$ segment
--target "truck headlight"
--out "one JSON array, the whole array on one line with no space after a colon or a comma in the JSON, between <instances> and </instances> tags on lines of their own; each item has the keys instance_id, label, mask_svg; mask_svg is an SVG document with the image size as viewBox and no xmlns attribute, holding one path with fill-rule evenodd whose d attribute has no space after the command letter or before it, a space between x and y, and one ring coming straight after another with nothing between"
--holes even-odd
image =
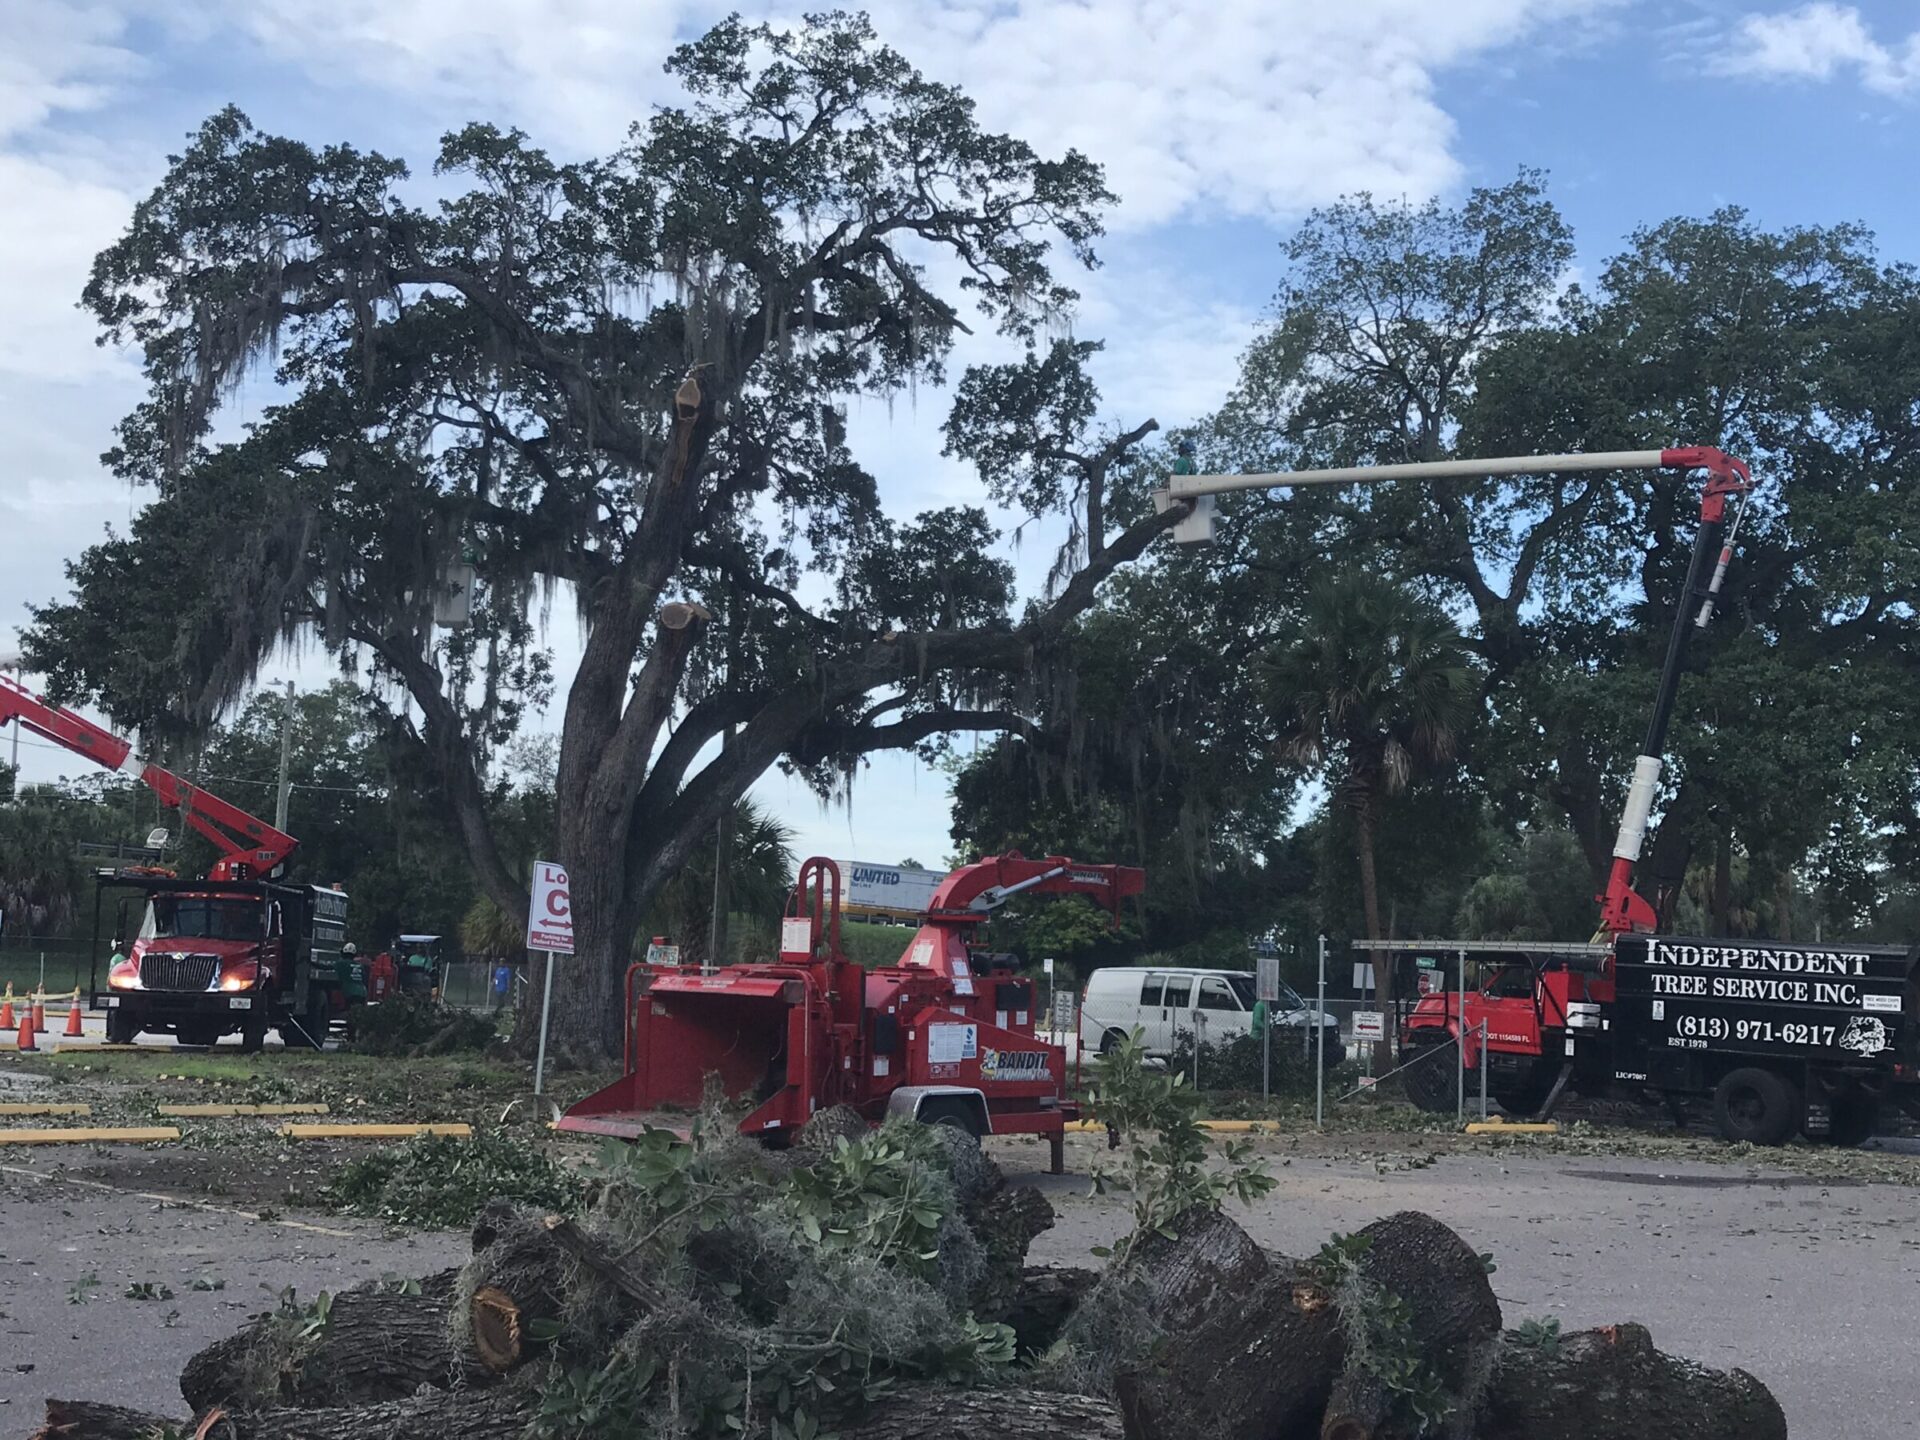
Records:
<instances>
[{"instance_id":1,"label":"truck headlight","mask_svg":"<svg viewBox=\"0 0 1920 1440\"><path fill-rule=\"evenodd\" d=\"M129 969L122 971L117 969L109 973L109 987L116 989L136 989L141 987L140 977L137 970Z\"/></svg>"}]
</instances>

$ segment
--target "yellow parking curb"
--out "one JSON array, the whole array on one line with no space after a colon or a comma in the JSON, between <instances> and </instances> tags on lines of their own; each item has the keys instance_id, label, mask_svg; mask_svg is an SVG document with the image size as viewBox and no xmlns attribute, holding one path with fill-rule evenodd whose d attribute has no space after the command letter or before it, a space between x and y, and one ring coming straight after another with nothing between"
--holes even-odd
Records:
<instances>
[{"instance_id":1,"label":"yellow parking curb","mask_svg":"<svg viewBox=\"0 0 1920 1440\"><path fill-rule=\"evenodd\" d=\"M473 1134L471 1125L463 1123L429 1124L290 1124L281 1127L278 1133L285 1138L304 1139L394 1139L428 1135L468 1138Z\"/></svg>"},{"instance_id":2,"label":"yellow parking curb","mask_svg":"<svg viewBox=\"0 0 1920 1440\"><path fill-rule=\"evenodd\" d=\"M161 1105L156 1107L156 1113L163 1116L183 1118L222 1118L240 1116L270 1116L325 1115L330 1113L330 1107L323 1103L257 1104L221 1104Z\"/></svg>"},{"instance_id":3,"label":"yellow parking curb","mask_svg":"<svg viewBox=\"0 0 1920 1440\"><path fill-rule=\"evenodd\" d=\"M175 1126L150 1127L84 1127L65 1129L34 1129L0 1130L0 1145L112 1142L141 1143L179 1140L181 1133Z\"/></svg>"},{"instance_id":4,"label":"yellow parking curb","mask_svg":"<svg viewBox=\"0 0 1920 1440\"><path fill-rule=\"evenodd\" d=\"M0 1105L0 1116L12 1117L55 1116L65 1115L86 1117L92 1114L90 1105L82 1103L58 1104L6 1103Z\"/></svg>"},{"instance_id":5,"label":"yellow parking curb","mask_svg":"<svg viewBox=\"0 0 1920 1440\"><path fill-rule=\"evenodd\" d=\"M1560 1125L1556 1122L1514 1122L1498 1120L1490 1120L1483 1122L1470 1122L1465 1127L1465 1133L1471 1135L1494 1134L1560 1134Z\"/></svg>"}]
</instances>

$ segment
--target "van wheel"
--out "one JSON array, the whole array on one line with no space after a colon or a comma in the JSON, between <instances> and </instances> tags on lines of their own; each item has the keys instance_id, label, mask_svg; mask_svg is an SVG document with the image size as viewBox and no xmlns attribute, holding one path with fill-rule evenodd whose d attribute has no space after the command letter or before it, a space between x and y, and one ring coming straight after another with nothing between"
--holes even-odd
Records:
<instances>
[{"instance_id":1,"label":"van wheel","mask_svg":"<svg viewBox=\"0 0 1920 1440\"><path fill-rule=\"evenodd\" d=\"M1831 1144L1846 1147L1857 1147L1873 1136L1879 1120L1879 1105L1875 1100L1861 1096L1851 1096L1834 1100L1830 1105L1830 1126L1826 1140Z\"/></svg>"},{"instance_id":2,"label":"van wheel","mask_svg":"<svg viewBox=\"0 0 1920 1440\"><path fill-rule=\"evenodd\" d=\"M1720 1135L1728 1141L1774 1146L1784 1143L1799 1126L1798 1092L1791 1082L1773 1071L1748 1066L1731 1072L1720 1081L1714 1096L1714 1117Z\"/></svg>"},{"instance_id":3,"label":"van wheel","mask_svg":"<svg viewBox=\"0 0 1920 1440\"><path fill-rule=\"evenodd\" d=\"M1116 1028L1109 1028L1103 1033L1098 1049L1098 1053L1103 1056L1113 1053L1127 1038L1123 1032Z\"/></svg>"}]
</instances>

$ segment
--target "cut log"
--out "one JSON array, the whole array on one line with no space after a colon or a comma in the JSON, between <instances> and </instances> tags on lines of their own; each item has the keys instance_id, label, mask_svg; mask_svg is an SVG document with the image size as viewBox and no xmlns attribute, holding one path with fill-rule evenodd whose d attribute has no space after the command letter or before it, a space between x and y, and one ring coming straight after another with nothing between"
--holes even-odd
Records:
<instances>
[{"instance_id":1,"label":"cut log","mask_svg":"<svg viewBox=\"0 0 1920 1440\"><path fill-rule=\"evenodd\" d=\"M1122 1430L1110 1404L1084 1397L1018 1390L970 1391L920 1386L892 1395L858 1421L835 1427L842 1440L1021 1440L1119 1440ZM292 1408L222 1414L206 1426L206 1440L379 1440L383 1436L413 1440L522 1440L532 1416L532 1398L521 1391L499 1388L484 1392L439 1392L367 1406L312 1411ZM49 1399L45 1426L33 1440L148 1440L160 1433L193 1433L193 1422L109 1406Z\"/></svg>"},{"instance_id":2,"label":"cut log","mask_svg":"<svg viewBox=\"0 0 1920 1440\"><path fill-rule=\"evenodd\" d=\"M1657 1351L1645 1326L1624 1324L1565 1335L1555 1344L1524 1344L1512 1332L1504 1337L1481 1412L1480 1440L1532 1440L1549 1435L1558 1440L1786 1440L1788 1429L1782 1410L1766 1386L1744 1370L1718 1371Z\"/></svg>"},{"instance_id":3,"label":"cut log","mask_svg":"<svg viewBox=\"0 0 1920 1440\"><path fill-rule=\"evenodd\" d=\"M456 1336L486 1369L497 1374L512 1369L538 1349L534 1333L538 1322L557 1322L565 1309L575 1269L574 1260L539 1212L496 1199L483 1207L475 1221L472 1237L474 1254L460 1276L460 1294L465 1295Z\"/></svg>"},{"instance_id":4,"label":"cut log","mask_svg":"<svg viewBox=\"0 0 1920 1440\"><path fill-rule=\"evenodd\" d=\"M1077 1306L1094 1289L1100 1278L1099 1272L1086 1269L1058 1267L1026 1267L1012 1302L999 1318L1014 1329L1018 1351L1025 1355L1043 1355L1061 1335Z\"/></svg>"},{"instance_id":5,"label":"cut log","mask_svg":"<svg viewBox=\"0 0 1920 1440\"><path fill-rule=\"evenodd\" d=\"M216 1405L247 1409L286 1404L333 1407L406 1397L422 1384L443 1388L459 1381L480 1382L485 1373L463 1361L447 1329L454 1271L422 1281L419 1294L399 1294L377 1282L332 1296L324 1324L313 1335L302 1335L303 1321L274 1313L259 1316L235 1333L194 1354L182 1369L180 1387L184 1400L197 1412Z\"/></svg>"},{"instance_id":6,"label":"cut log","mask_svg":"<svg viewBox=\"0 0 1920 1440\"><path fill-rule=\"evenodd\" d=\"M1378 1355L1384 1346L1374 1331L1386 1304L1402 1305L1415 1356L1437 1386L1449 1417L1439 1433L1457 1437L1471 1434L1477 1405L1497 1352L1502 1316L1481 1258L1460 1236L1432 1217L1416 1212L1399 1212L1358 1232L1368 1243L1358 1262L1359 1276L1337 1285L1335 1295L1352 1354ZM1399 1440L1422 1433L1422 1423L1373 1371L1356 1363L1345 1366L1329 1397L1321 1431L1322 1440Z\"/></svg>"},{"instance_id":7,"label":"cut log","mask_svg":"<svg viewBox=\"0 0 1920 1440\"><path fill-rule=\"evenodd\" d=\"M46 1401L45 1420L42 1428L34 1432L30 1440L150 1440L169 1426L176 1432L184 1427L179 1420L113 1405L50 1398Z\"/></svg>"},{"instance_id":8,"label":"cut log","mask_svg":"<svg viewBox=\"0 0 1920 1440\"><path fill-rule=\"evenodd\" d=\"M1103 1309L1120 1314L1136 1306L1150 1323L1146 1352L1123 1356L1114 1380L1128 1440L1174 1440L1203 1434L1211 1440L1260 1440L1309 1433L1316 1427L1343 1353L1341 1329L1330 1297L1304 1269L1280 1257L1268 1257L1232 1220L1216 1211L1183 1216L1174 1226L1178 1239L1152 1235L1083 1304L1072 1331L1078 1337L1115 1322ZM1108 1333L1106 1343L1115 1350L1140 1352L1140 1338Z\"/></svg>"},{"instance_id":9,"label":"cut log","mask_svg":"<svg viewBox=\"0 0 1920 1440\"><path fill-rule=\"evenodd\" d=\"M1120 1440L1123 1428L1111 1402L1088 1397L1026 1390L990 1390L966 1391L932 1387L915 1387L899 1391L856 1422L835 1424L833 1431L842 1440L1032 1440Z\"/></svg>"},{"instance_id":10,"label":"cut log","mask_svg":"<svg viewBox=\"0 0 1920 1440\"><path fill-rule=\"evenodd\" d=\"M1182 1440L1199 1435L1212 1440L1301 1440L1315 1434L1344 1355L1344 1334L1331 1296L1307 1268L1262 1257L1262 1269L1243 1286L1216 1290L1209 1313L1188 1327L1165 1334L1145 1362L1120 1372L1116 1385L1128 1440Z\"/></svg>"}]
</instances>

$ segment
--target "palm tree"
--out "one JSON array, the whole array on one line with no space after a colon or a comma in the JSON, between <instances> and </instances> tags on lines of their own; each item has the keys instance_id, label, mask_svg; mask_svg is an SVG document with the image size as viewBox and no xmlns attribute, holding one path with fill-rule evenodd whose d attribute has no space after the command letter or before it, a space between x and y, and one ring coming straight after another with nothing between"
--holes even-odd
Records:
<instances>
[{"instance_id":1,"label":"palm tree","mask_svg":"<svg viewBox=\"0 0 1920 1440\"><path fill-rule=\"evenodd\" d=\"M755 934L769 935L775 930L793 880L792 830L744 798L735 807L726 844L728 860L726 880L722 892L727 909L751 917ZM712 929L716 846L702 845L681 871L659 893L636 944L643 952L648 934L665 933L680 944L682 963L705 963ZM715 964L728 963L730 954L710 957Z\"/></svg>"},{"instance_id":2,"label":"palm tree","mask_svg":"<svg viewBox=\"0 0 1920 1440\"><path fill-rule=\"evenodd\" d=\"M1290 758L1309 765L1330 767L1332 796L1352 817L1368 938L1383 939L1374 848L1378 824L1385 799L1404 790L1418 769L1451 760L1459 732L1471 716L1475 691L1470 661L1457 631L1438 607L1391 580L1366 571L1346 571L1316 581L1309 594L1299 638L1268 659L1268 704L1278 723L1281 747ZM1393 998L1391 966L1376 969L1381 1005L1390 1009Z\"/></svg>"}]
</instances>

